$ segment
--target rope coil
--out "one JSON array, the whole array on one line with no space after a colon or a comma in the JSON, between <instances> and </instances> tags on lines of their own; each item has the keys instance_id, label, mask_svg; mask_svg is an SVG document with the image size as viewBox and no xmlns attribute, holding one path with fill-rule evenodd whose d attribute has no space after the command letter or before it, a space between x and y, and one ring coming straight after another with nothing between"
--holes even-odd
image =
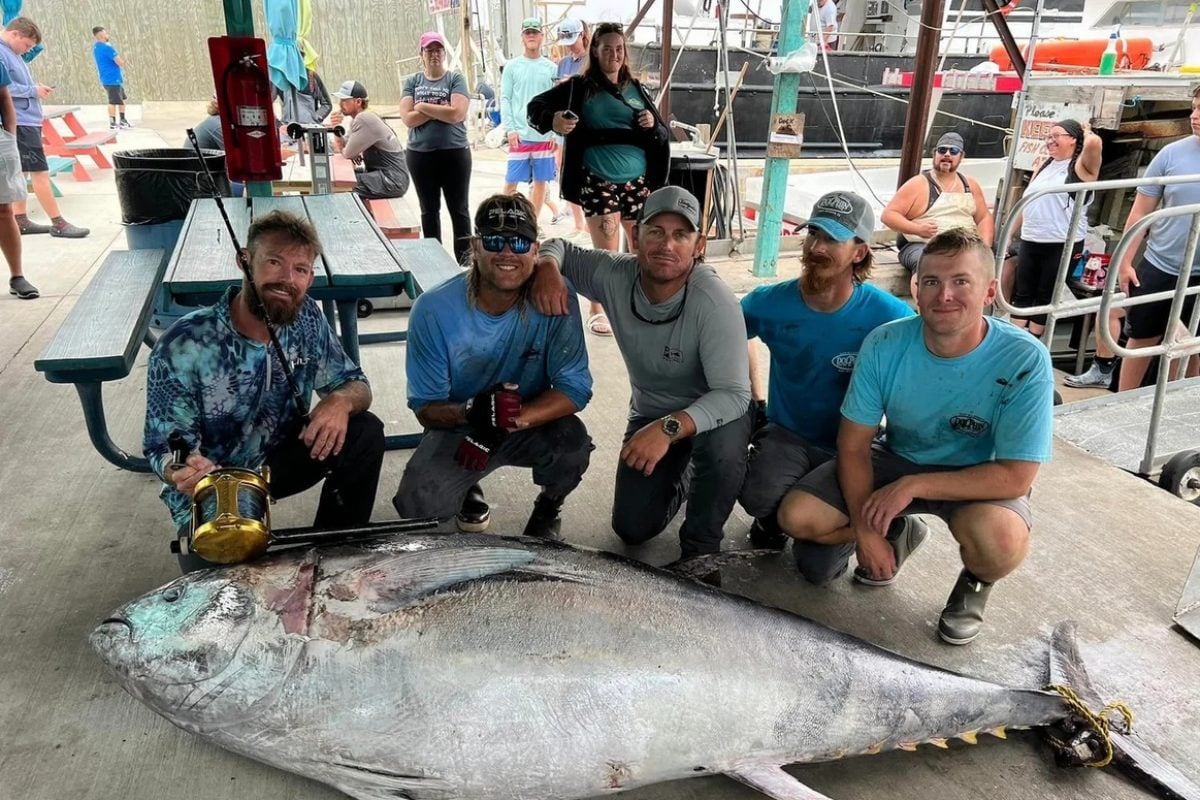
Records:
<instances>
[{"instance_id":1,"label":"rope coil","mask_svg":"<svg viewBox=\"0 0 1200 800\"><path fill-rule=\"evenodd\" d=\"M1047 690L1056 692L1062 696L1066 704L1076 715L1085 728L1092 732L1100 746L1098 756L1090 760L1083 760L1082 764L1087 767L1102 768L1111 763L1113 756L1111 734L1114 728L1109 714L1116 712L1122 719L1123 727L1117 727L1116 732L1125 734L1132 733L1133 714L1124 702L1113 702L1106 705L1098 712L1093 712L1079 697L1075 691L1066 686L1052 684L1046 687ZM1064 751L1075 751L1075 747L1069 742L1061 740L1052 735L1046 734L1052 744Z\"/></svg>"}]
</instances>

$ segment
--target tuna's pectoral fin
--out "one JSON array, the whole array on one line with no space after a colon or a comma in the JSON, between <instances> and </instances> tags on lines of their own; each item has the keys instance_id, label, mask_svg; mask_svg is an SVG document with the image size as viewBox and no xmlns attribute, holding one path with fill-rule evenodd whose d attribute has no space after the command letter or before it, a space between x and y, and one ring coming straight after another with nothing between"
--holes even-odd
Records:
<instances>
[{"instance_id":1,"label":"tuna's pectoral fin","mask_svg":"<svg viewBox=\"0 0 1200 800\"><path fill-rule=\"evenodd\" d=\"M521 548L496 546L464 548L450 547L402 553L381 561L372 562L364 570L352 570L338 574L324 590L337 598L345 594L362 598L375 613L386 613L404 607L435 591L460 583L502 573L528 564L536 558L533 552Z\"/></svg>"},{"instance_id":2,"label":"tuna's pectoral fin","mask_svg":"<svg viewBox=\"0 0 1200 800\"><path fill-rule=\"evenodd\" d=\"M728 776L776 800L831 800L826 796L805 786L778 766L768 765L742 765L726 772Z\"/></svg>"}]
</instances>

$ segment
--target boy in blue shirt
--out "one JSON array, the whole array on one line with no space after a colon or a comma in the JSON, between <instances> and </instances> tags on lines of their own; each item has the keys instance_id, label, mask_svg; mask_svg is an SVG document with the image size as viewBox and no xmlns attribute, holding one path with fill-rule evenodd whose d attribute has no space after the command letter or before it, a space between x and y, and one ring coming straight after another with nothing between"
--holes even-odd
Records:
<instances>
[{"instance_id":1,"label":"boy in blue shirt","mask_svg":"<svg viewBox=\"0 0 1200 800\"><path fill-rule=\"evenodd\" d=\"M531 467L533 480L541 489L523 535L554 539L560 538L560 512L565 497L578 485L589 464L592 442L577 414L589 403L593 389L577 303L565 316L544 316L528 301L538 249L536 217L531 202L519 194L489 196L477 209L469 269L419 296L412 309L407 339L408 404L427 431L406 467L393 502L402 518L456 516L460 531L483 531L490 522L490 511L477 482L501 466Z\"/></svg>"},{"instance_id":2,"label":"boy in blue shirt","mask_svg":"<svg viewBox=\"0 0 1200 800\"><path fill-rule=\"evenodd\" d=\"M843 407L836 459L809 473L783 501L777 518L786 533L798 539L829 545L854 543L859 557L855 580L873 586L889 585L912 548L909 536L886 538L893 519L905 515L932 512L945 520L959 545L964 566L941 615L937 631L944 642L962 645L979 634L991 585L1017 567L1028 553L1031 516L1028 495L1039 466L1051 458L1053 378L1048 351L1041 343L1010 324L983 315L997 293L991 252L975 232L955 228L930 239L917 270L920 317L895 321L873 331L863 342ZM886 440L880 448L872 444L886 415Z\"/></svg>"},{"instance_id":3,"label":"boy in blue shirt","mask_svg":"<svg viewBox=\"0 0 1200 800\"><path fill-rule=\"evenodd\" d=\"M110 42L107 30L101 26L97 26L93 28L94 43L92 49L100 83L107 94L110 129L128 129L133 127L125 118L125 103L127 96L124 90L123 71L125 63Z\"/></svg>"},{"instance_id":4,"label":"boy in blue shirt","mask_svg":"<svg viewBox=\"0 0 1200 800\"><path fill-rule=\"evenodd\" d=\"M804 268L800 278L758 288L741 299L748 337L761 339L770 351L770 379L766 426L754 437L747 476L738 501L755 520L749 536L755 547L782 548L788 539L777 525L776 514L781 500L808 472L832 458L836 450L839 413L862 340L879 325L914 314L904 302L866 282L873 260L869 244L874 228L874 214L865 200L852 192L828 192L816 202L810 215L802 256ZM792 551L801 574L812 583L825 584L845 571L853 545L832 546L796 540ZM761 400L751 345L752 385Z\"/></svg>"}]
</instances>

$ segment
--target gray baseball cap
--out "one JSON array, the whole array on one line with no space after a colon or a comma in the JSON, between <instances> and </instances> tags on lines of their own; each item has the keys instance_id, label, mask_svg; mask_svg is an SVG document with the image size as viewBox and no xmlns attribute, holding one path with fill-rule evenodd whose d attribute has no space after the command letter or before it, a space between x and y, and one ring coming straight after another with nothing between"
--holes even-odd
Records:
<instances>
[{"instance_id":1,"label":"gray baseball cap","mask_svg":"<svg viewBox=\"0 0 1200 800\"><path fill-rule=\"evenodd\" d=\"M962 136L956 132L951 131L943 134L938 140L935 147L951 146L958 147L961 152L965 150L964 140Z\"/></svg>"},{"instance_id":2,"label":"gray baseball cap","mask_svg":"<svg viewBox=\"0 0 1200 800\"><path fill-rule=\"evenodd\" d=\"M855 238L868 243L872 240L875 224L874 213L867 201L855 193L844 191L834 191L824 195L815 203L806 225L818 228L836 241L842 242Z\"/></svg>"},{"instance_id":3,"label":"gray baseball cap","mask_svg":"<svg viewBox=\"0 0 1200 800\"><path fill-rule=\"evenodd\" d=\"M640 224L648 222L655 216L662 213L675 213L685 218L690 224L694 230L699 230L701 221L700 204L696 197L685 189L677 186L665 186L651 193L647 198L642 208L639 220Z\"/></svg>"},{"instance_id":4,"label":"gray baseball cap","mask_svg":"<svg viewBox=\"0 0 1200 800\"><path fill-rule=\"evenodd\" d=\"M338 100L347 99L367 99L368 95L366 89L359 81L349 80L342 83L338 90L332 96Z\"/></svg>"}]
</instances>

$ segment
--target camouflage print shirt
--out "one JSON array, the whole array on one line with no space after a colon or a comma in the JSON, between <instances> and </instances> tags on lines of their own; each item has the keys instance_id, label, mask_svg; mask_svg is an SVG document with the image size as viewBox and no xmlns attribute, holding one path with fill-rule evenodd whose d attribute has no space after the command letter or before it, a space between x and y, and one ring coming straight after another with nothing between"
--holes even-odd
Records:
<instances>
[{"instance_id":1,"label":"camouflage print shirt","mask_svg":"<svg viewBox=\"0 0 1200 800\"><path fill-rule=\"evenodd\" d=\"M230 288L218 303L186 315L165 332L153 349L148 365L147 404L143 449L155 473L162 477L169 458L168 438L174 430L181 432L193 448L221 467L259 468L294 427L297 417L287 380L270 344L257 342L240 334L233 325L230 304L236 292ZM323 396L349 382L366 380L362 372L346 354L316 302L308 297L295 322L279 328L278 339L291 365L302 397L308 403L314 391ZM190 523L190 499L167 484L161 493L177 526Z\"/></svg>"}]
</instances>

